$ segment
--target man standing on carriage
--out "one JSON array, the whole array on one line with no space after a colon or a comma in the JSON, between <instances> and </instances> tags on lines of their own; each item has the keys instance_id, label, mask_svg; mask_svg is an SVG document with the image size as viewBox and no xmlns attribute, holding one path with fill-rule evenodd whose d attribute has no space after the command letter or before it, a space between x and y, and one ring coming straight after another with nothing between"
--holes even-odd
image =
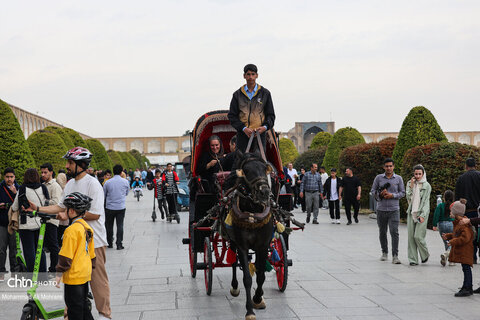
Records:
<instances>
[{"instance_id":1,"label":"man standing on carriage","mask_svg":"<svg viewBox=\"0 0 480 320\"><path fill-rule=\"evenodd\" d=\"M237 149L245 153L250 136L256 132L260 135L264 150L266 145L266 137L265 132L273 128L275 119L275 114L270 91L255 82L258 77L257 68L254 64L249 64L244 67L244 77L246 84L234 92L230 105L230 109L228 115L231 124L237 131ZM252 143L252 147L256 146L256 143Z\"/></svg>"}]
</instances>

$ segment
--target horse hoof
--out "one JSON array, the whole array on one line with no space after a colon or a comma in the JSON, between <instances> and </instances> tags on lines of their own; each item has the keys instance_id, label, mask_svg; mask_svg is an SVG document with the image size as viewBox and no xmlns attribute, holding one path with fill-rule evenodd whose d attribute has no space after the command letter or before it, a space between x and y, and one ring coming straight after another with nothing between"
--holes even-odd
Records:
<instances>
[{"instance_id":1,"label":"horse hoof","mask_svg":"<svg viewBox=\"0 0 480 320\"><path fill-rule=\"evenodd\" d=\"M256 316L253 314L251 315L249 315L245 316L245 320L256 320Z\"/></svg>"},{"instance_id":2,"label":"horse hoof","mask_svg":"<svg viewBox=\"0 0 480 320\"><path fill-rule=\"evenodd\" d=\"M238 289L231 288L230 291L231 295L234 297L235 297L239 296L240 292L240 289L236 288Z\"/></svg>"},{"instance_id":3,"label":"horse hoof","mask_svg":"<svg viewBox=\"0 0 480 320\"><path fill-rule=\"evenodd\" d=\"M258 309L264 309L266 308L266 304L264 299L263 296L261 302L257 304L258 303L253 302L253 308Z\"/></svg>"}]
</instances>

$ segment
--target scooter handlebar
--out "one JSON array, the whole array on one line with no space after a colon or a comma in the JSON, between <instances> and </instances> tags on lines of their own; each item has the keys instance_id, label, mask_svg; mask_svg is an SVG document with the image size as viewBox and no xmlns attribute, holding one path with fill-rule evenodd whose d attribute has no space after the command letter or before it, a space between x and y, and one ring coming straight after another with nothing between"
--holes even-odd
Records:
<instances>
[{"instance_id":1,"label":"scooter handlebar","mask_svg":"<svg viewBox=\"0 0 480 320\"><path fill-rule=\"evenodd\" d=\"M35 211L31 212L24 212L28 215L27 216L34 218L32 217L38 217L43 218L48 220L49 219L56 219L57 217L57 215L56 214L52 214Z\"/></svg>"}]
</instances>

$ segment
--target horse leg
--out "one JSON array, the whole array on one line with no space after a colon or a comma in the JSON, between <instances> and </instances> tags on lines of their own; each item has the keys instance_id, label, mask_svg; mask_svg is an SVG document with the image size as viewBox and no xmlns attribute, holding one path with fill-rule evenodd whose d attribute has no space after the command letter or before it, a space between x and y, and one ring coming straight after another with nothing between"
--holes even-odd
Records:
<instances>
[{"instance_id":1,"label":"horse leg","mask_svg":"<svg viewBox=\"0 0 480 320\"><path fill-rule=\"evenodd\" d=\"M230 292L233 297L237 297L239 295L240 291L239 287L238 289L238 284L236 272L236 264L235 262L232 266L232 272L233 272L232 276L231 287Z\"/></svg>"},{"instance_id":2,"label":"horse leg","mask_svg":"<svg viewBox=\"0 0 480 320\"><path fill-rule=\"evenodd\" d=\"M252 320L256 319L255 314L253 311L253 303L251 297L252 276L251 277L248 265L248 249L245 251L241 249L237 250L239 258L243 271L243 281L246 293L246 307L247 311L246 315L245 320Z\"/></svg>"},{"instance_id":3,"label":"horse leg","mask_svg":"<svg viewBox=\"0 0 480 320\"><path fill-rule=\"evenodd\" d=\"M256 271L256 276L257 288L253 297L253 307L256 309L266 309L266 304L263 298L263 286L265 279L265 272L266 262L268 255L268 249L263 249L256 252L256 259L255 263Z\"/></svg>"}]
</instances>

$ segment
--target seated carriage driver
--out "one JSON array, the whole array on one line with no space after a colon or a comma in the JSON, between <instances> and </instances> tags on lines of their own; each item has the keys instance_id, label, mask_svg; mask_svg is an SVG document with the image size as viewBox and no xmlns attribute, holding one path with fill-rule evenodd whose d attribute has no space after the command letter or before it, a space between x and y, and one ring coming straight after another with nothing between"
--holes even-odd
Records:
<instances>
[{"instance_id":1,"label":"seated carriage driver","mask_svg":"<svg viewBox=\"0 0 480 320\"><path fill-rule=\"evenodd\" d=\"M205 192L210 193L215 193L215 174L222 170L223 155L224 151L220 137L213 135L208 139L209 151L202 154L199 160L198 168L197 173L201 176L202 180L208 181L208 185L203 185Z\"/></svg>"},{"instance_id":2,"label":"seated carriage driver","mask_svg":"<svg viewBox=\"0 0 480 320\"><path fill-rule=\"evenodd\" d=\"M228 116L231 124L237 131L237 137L236 146L241 152L245 152L247 147L250 136L255 132L259 133L264 149L266 145L266 136L265 131L272 129L274 125L275 115L273 104L270 91L255 82L258 77L257 68L254 64L249 64L244 67L244 77L246 84L234 92L230 105ZM251 151L255 150L258 144L254 142Z\"/></svg>"},{"instance_id":3,"label":"seated carriage driver","mask_svg":"<svg viewBox=\"0 0 480 320\"><path fill-rule=\"evenodd\" d=\"M236 143L237 137L233 136L230 141L229 143L230 153L226 154L225 154L223 159L221 159L221 165L223 170L226 171L232 171L232 170L235 160L236 152L235 154L236 148Z\"/></svg>"}]
</instances>

